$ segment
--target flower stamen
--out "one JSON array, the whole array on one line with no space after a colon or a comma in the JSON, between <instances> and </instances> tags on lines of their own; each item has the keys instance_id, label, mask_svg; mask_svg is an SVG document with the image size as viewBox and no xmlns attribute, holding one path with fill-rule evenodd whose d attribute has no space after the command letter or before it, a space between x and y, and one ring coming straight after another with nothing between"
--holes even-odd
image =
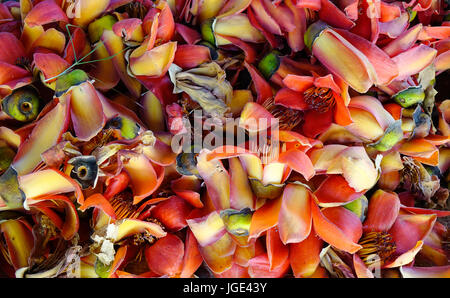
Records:
<instances>
[{"instance_id":1,"label":"flower stamen","mask_svg":"<svg viewBox=\"0 0 450 298\"><path fill-rule=\"evenodd\" d=\"M335 104L335 99L332 91L330 88L316 87L311 87L304 92L305 101L310 108L320 113L324 113L330 110Z\"/></svg>"},{"instance_id":2,"label":"flower stamen","mask_svg":"<svg viewBox=\"0 0 450 298\"><path fill-rule=\"evenodd\" d=\"M389 259L396 249L396 245L392 238L390 234L386 232L379 232L373 231L364 234L359 243L363 248L358 251L358 254L364 263L368 266L377 264L381 266Z\"/></svg>"}]
</instances>

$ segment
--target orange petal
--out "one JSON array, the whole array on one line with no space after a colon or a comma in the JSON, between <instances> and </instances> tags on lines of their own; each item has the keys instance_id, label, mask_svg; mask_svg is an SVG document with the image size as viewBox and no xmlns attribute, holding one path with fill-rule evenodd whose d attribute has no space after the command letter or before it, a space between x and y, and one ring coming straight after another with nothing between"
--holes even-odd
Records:
<instances>
[{"instance_id":1,"label":"orange petal","mask_svg":"<svg viewBox=\"0 0 450 298\"><path fill-rule=\"evenodd\" d=\"M254 209L254 200L252 190L248 178L247 174L244 169L239 159L235 157L230 159L229 158L230 183L230 207L234 209L239 210L246 208Z\"/></svg>"},{"instance_id":2,"label":"orange petal","mask_svg":"<svg viewBox=\"0 0 450 298\"><path fill-rule=\"evenodd\" d=\"M178 179L171 181L171 187L175 194L180 197L184 199L196 208L203 208L203 204L200 198L200 193L199 195L200 190L201 180L193 175L194 176L183 176Z\"/></svg>"},{"instance_id":3,"label":"orange petal","mask_svg":"<svg viewBox=\"0 0 450 298\"><path fill-rule=\"evenodd\" d=\"M182 269L182 264L184 253L184 245L182 241L176 236L172 234L168 234L164 237L159 239L153 244L149 246L145 250L145 257L147 261L148 266L151 271L162 276L174 276L180 273Z\"/></svg>"},{"instance_id":4,"label":"orange petal","mask_svg":"<svg viewBox=\"0 0 450 298\"><path fill-rule=\"evenodd\" d=\"M315 202L311 199L311 207L313 218L313 225L316 232L324 241L337 248L353 254L362 247L356 243L362 235L362 226L358 217L352 212L342 207L325 208L324 210L325 214L323 214Z\"/></svg>"},{"instance_id":5,"label":"orange petal","mask_svg":"<svg viewBox=\"0 0 450 298\"><path fill-rule=\"evenodd\" d=\"M286 152L281 153L279 157L278 161L286 164L295 171L303 175L306 180L310 180L315 174L314 166L308 156L304 152L297 150L293 149Z\"/></svg>"},{"instance_id":6,"label":"orange petal","mask_svg":"<svg viewBox=\"0 0 450 298\"><path fill-rule=\"evenodd\" d=\"M131 185L134 195L133 204L136 204L154 192L160 185L164 176L164 168L157 166L154 167L150 161L143 155L130 151L121 151L118 153L120 161L122 161L123 167L130 177Z\"/></svg>"},{"instance_id":7,"label":"orange petal","mask_svg":"<svg viewBox=\"0 0 450 298\"><path fill-rule=\"evenodd\" d=\"M87 198L83 204L78 209L82 211L84 211L92 207L100 209L114 220L116 219L116 216L113 208L109 202L102 194L96 193Z\"/></svg>"},{"instance_id":8,"label":"orange petal","mask_svg":"<svg viewBox=\"0 0 450 298\"><path fill-rule=\"evenodd\" d=\"M161 77L165 74L172 63L174 59L177 46L177 42L169 42L162 45L156 47L146 52L140 56L136 56L131 53L129 66L132 73L137 76Z\"/></svg>"},{"instance_id":9,"label":"orange petal","mask_svg":"<svg viewBox=\"0 0 450 298\"><path fill-rule=\"evenodd\" d=\"M215 273L221 273L231 268L233 261L233 256L236 246L236 245L231 236L227 232L215 242L207 246L201 247L199 249L203 258L205 262L211 270Z\"/></svg>"},{"instance_id":10,"label":"orange petal","mask_svg":"<svg viewBox=\"0 0 450 298\"><path fill-rule=\"evenodd\" d=\"M51 82L56 80L56 76L60 74L70 66L68 62L59 56L55 54L51 53L43 54L45 53L35 53L33 56L34 62L36 66L44 75L46 81Z\"/></svg>"},{"instance_id":11,"label":"orange petal","mask_svg":"<svg viewBox=\"0 0 450 298\"><path fill-rule=\"evenodd\" d=\"M123 219L116 222L117 229L117 233L112 241L117 242L121 240L132 235L141 233L146 232L150 233L150 235L160 238L166 236L167 234L159 225L151 222L138 220L134 219Z\"/></svg>"},{"instance_id":12,"label":"orange petal","mask_svg":"<svg viewBox=\"0 0 450 298\"><path fill-rule=\"evenodd\" d=\"M282 198L272 200L268 200L263 206L256 210L252 217L249 233L249 238L257 238L262 233L270 228L271 228L278 224L278 220L279 214L281 208Z\"/></svg>"},{"instance_id":13,"label":"orange petal","mask_svg":"<svg viewBox=\"0 0 450 298\"><path fill-rule=\"evenodd\" d=\"M196 67L201 64L211 60L210 53L209 49L205 46L197 45L191 45L187 44L178 46L176 50L175 55L173 62L177 65L184 69L188 69Z\"/></svg>"},{"instance_id":14,"label":"orange petal","mask_svg":"<svg viewBox=\"0 0 450 298\"><path fill-rule=\"evenodd\" d=\"M76 4L75 7L75 15L72 19L73 23L78 26L85 27L104 12L108 6L110 1L108 0L91 1L87 0L79 0L77 3L79 7L78 9Z\"/></svg>"},{"instance_id":15,"label":"orange petal","mask_svg":"<svg viewBox=\"0 0 450 298\"><path fill-rule=\"evenodd\" d=\"M176 196L172 196L168 199L156 205L151 211L152 216L160 221L167 228L172 231L177 231L182 229L187 226L186 219L191 212L192 208L185 200Z\"/></svg>"},{"instance_id":16,"label":"orange petal","mask_svg":"<svg viewBox=\"0 0 450 298\"><path fill-rule=\"evenodd\" d=\"M369 270L365 264L358 255L359 254L354 254L353 257L353 263L356 275L359 278L374 278L373 273Z\"/></svg>"},{"instance_id":17,"label":"orange petal","mask_svg":"<svg viewBox=\"0 0 450 298\"><path fill-rule=\"evenodd\" d=\"M433 214L430 215L426 214L415 215L407 214L400 214L395 222L389 231L396 245L396 254L402 254L407 252L416 247L417 243L423 240L430 233L433 226L436 221L437 216Z\"/></svg>"},{"instance_id":18,"label":"orange petal","mask_svg":"<svg viewBox=\"0 0 450 298\"><path fill-rule=\"evenodd\" d=\"M273 94L272 89L270 85L253 66L245 62L244 64L250 74L257 93L257 103L261 104L267 99L273 96Z\"/></svg>"},{"instance_id":19,"label":"orange petal","mask_svg":"<svg viewBox=\"0 0 450 298\"><path fill-rule=\"evenodd\" d=\"M304 240L300 242L296 243L291 243L289 246L289 254L290 264L293 271L295 277L309 277L315 272L319 265L320 261L320 252L323 245L323 241L318 237L316 235L312 230L308 237Z\"/></svg>"},{"instance_id":20,"label":"orange petal","mask_svg":"<svg viewBox=\"0 0 450 298\"><path fill-rule=\"evenodd\" d=\"M321 0L321 7L319 11L319 18L324 21L330 25L334 27L346 29L350 29L355 25L354 22L349 19L344 12L334 5L332 1L326 0Z\"/></svg>"},{"instance_id":21,"label":"orange petal","mask_svg":"<svg viewBox=\"0 0 450 298\"><path fill-rule=\"evenodd\" d=\"M375 192L370 199L368 209L367 218L364 223L364 230L371 231L386 231L390 229L396 220L399 213L400 207L400 201L397 195L394 193L387 192L380 189Z\"/></svg>"},{"instance_id":22,"label":"orange petal","mask_svg":"<svg viewBox=\"0 0 450 298\"><path fill-rule=\"evenodd\" d=\"M248 270L250 277L255 278L279 278L285 275L285 274L289 268L289 258L286 258L286 261L277 267L270 271L270 263L268 257L266 253L257 256L253 258L249 261L249 266Z\"/></svg>"},{"instance_id":23,"label":"orange petal","mask_svg":"<svg viewBox=\"0 0 450 298\"><path fill-rule=\"evenodd\" d=\"M84 200L83 194L78 183L63 173L55 169L49 168L18 177L19 182L19 186L27 199L33 200L41 197L65 193L75 192L78 204L83 204ZM47 182L51 180L51 184Z\"/></svg>"},{"instance_id":24,"label":"orange petal","mask_svg":"<svg viewBox=\"0 0 450 298\"><path fill-rule=\"evenodd\" d=\"M353 188L351 188L347 182L342 176L338 175L330 175L321 183L319 187L314 193L317 199L320 206L325 207L331 207L343 205L355 200L359 198L364 193L360 192L356 192Z\"/></svg>"},{"instance_id":25,"label":"orange petal","mask_svg":"<svg viewBox=\"0 0 450 298\"><path fill-rule=\"evenodd\" d=\"M297 184L288 184L283 191L282 200L278 218L278 227L281 240L284 244L300 242L307 238L311 231L312 221L310 202L310 191L305 186Z\"/></svg>"},{"instance_id":26,"label":"orange petal","mask_svg":"<svg viewBox=\"0 0 450 298\"><path fill-rule=\"evenodd\" d=\"M188 230L186 236L184 252L183 264L183 268L180 274L180 278L189 278L193 276L193 275L201 265L203 261L202 257L198 248L198 243L193 234L190 230Z\"/></svg>"},{"instance_id":27,"label":"orange petal","mask_svg":"<svg viewBox=\"0 0 450 298\"><path fill-rule=\"evenodd\" d=\"M279 232L277 226L268 230L266 236L266 241L267 255L269 260L270 270L277 268L287 261L285 260L288 259L289 253L289 247L282 243Z\"/></svg>"},{"instance_id":28,"label":"orange petal","mask_svg":"<svg viewBox=\"0 0 450 298\"><path fill-rule=\"evenodd\" d=\"M77 138L83 141L87 141L96 136L106 123L106 118L103 112L102 104L93 85L89 82L85 82L72 88L71 93L71 98L70 102L71 108L71 117L74 130ZM87 106L91 107L88 109L84 108Z\"/></svg>"},{"instance_id":29,"label":"orange petal","mask_svg":"<svg viewBox=\"0 0 450 298\"><path fill-rule=\"evenodd\" d=\"M263 130L265 130L275 123L277 123L276 120L264 107L257 103L253 102L250 102L245 105L243 111L242 109L241 115L239 121L239 126L253 132Z\"/></svg>"}]
</instances>

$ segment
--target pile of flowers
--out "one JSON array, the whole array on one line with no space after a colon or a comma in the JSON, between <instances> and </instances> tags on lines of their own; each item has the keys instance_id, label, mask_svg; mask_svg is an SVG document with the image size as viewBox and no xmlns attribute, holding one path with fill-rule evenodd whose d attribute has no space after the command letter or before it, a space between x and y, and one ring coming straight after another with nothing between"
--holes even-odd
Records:
<instances>
[{"instance_id":1,"label":"pile of flowers","mask_svg":"<svg viewBox=\"0 0 450 298\"><path fill-rule=\"evenodd\" d=\"M450 277L448 217L450 150L450 93L448 88L450 61L450 6L445 0L178 0L13 0L0 2L0 276L5 277L327 277L335 278L398 277Z\"/></svg>"}]
</instances>

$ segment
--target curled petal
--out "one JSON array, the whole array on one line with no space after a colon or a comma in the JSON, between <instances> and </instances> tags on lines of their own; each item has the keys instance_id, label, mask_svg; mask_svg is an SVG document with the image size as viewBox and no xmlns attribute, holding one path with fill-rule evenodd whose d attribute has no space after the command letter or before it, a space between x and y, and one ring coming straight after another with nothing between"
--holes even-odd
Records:
<instances>
[{"instance_id":1,"label":"curled petal","mask_svg":"<svg viewBox=\"0 0 450 298\"><path fill-rule=\"evenodd\" d=\"M129 76L127 72L127 68L126 61L124 55L124 45L121 38L114 34L113 30L104 30L101 39L106 49L111 57L111 60L120 78L124 83L127 87L131 94L135 97L140 97L141 85L136 79Z\"/></svg>"},{"instance_id":2,"label":"curled petal","mask_svg":"<svg viewBox=\"0 0 450 298\"><path fill-rule=\"evenodd\" d=\"M278 161L286 164L295 171L303 175L307 181L308 180L311 179L315 174L314 166L308 156L304 152L296 150L289 150L289 151L281 153L279 157Z\"/></svg>"},{"instance_id":3,"label":"curled petal","mask_svg":"<svg viewBox=\"0 0 450 298\"><path fill-rule=\"evenodd\" d=\"M207 161L207 151L202 151L197 158L197 169L200 175L204 180L209 194L214 205L218 210L230 208L230 178L228 173L219 160Z\"/></svg>"},{"instance_id":4,"label":"curled petal","mask_svg":"<svg viewBox=\"0 0 450 298\"><path fill-rule=\"evenodd\" d=\"M199 195L200 190L201 180L193 175L191 176L183 176L178 179L171 181L171 187L175 194L179 197L184 199L196 208L203 208L204 204L202 202L200 198L200 193Z\"/></svg>"},{"instance_id":5,"label":"curled petal","mask_svg":"<svg viewBox=\"0 0 450 298\"><path fill-rule=\"evenodd\" d=\"M78 183L69 177L57 170L53 169L46 169L21 176L19 176L19 186L27 199L36 199L41 197L65 193L75 192L79 204L84 203L84 196ZM53 183L48 183L49 180Z\"/></svg>"},{"instance_id":6,"label":"curled petal","mask_svg":"<svg viewBox=\"0 0 450 298\"><path fill-rule=\"evenodd\" d=\"M372 278L374 277L372 272L369 270L365 264L358 255L359 254L354 254L353 257L353 263L355 271L356 274L358 278Z\"/></svg>"},{"instance_id":7,"label":"curled petal","mask_svg":"<svg viewBox=\"0 0 450 298\"><path fill-rule=\"evenodd\" d=\"M101 194L97 193L97 194L92 195L85 200L84 204L79 207L79 210L84 211L92 207L97 208L101 210L113 219L117 219L113 208L107 199Z\"/></svg>"},{"instance_id":8,"label":"curled petal","mask_svg":"<svg viewBox=\"0 0 450 298\"><path fill-rule=\"evenodd\" d=\"M130 62L129 67L133 74L139 76L160 77L165 74L172 63L174 58L177 47L177 42L169 42L162 45L156 47L146 52L139 56L133 55L134 51L130 56Z\"/></svg>"},{"instance_id":9,"label":"curled petal","mask_svg":"<svg viewBox=\"0 0 450 298\"><path fill-rule=\"evenodd\" d=\"M2 232L5 239L9 254L12 264L16 270L23 267L28 267L28 262L33 246L33 236L30 228L26 225L20 220L8 220L0 223L0 231Z\"/></svg>"},{"instance_id":10,"label":"curled petal","mask_svg":"<svg viewBox=\"0 0 450 298\"><path fill-rule=\"evenodd\" d=\"M418 24L403 33L388 44L382 48L390 57L393 57L399 54L404 51L408 50L411 46L413 46L417 39L422 28L422 24Z\"/></svg>"},{"instance_id":11,"label":"curled petal","mask_svg":"<svg viewBox=\"0 0 450 298\"><path fill-rule=\"evenodd\" d=\"M130 177L131 184L134 194L133 204L136 204L154 192L160 185L164 176L164 168L158 166L154 166L144 155L129 151L119 151L119 159L121 160L124 169Z\"/></svg>"},{"instance_id":12,"label":"curled petal","mask_svg":"<svg viewBox=\"0 0 450 298\"><path fill-rule=\"evenodd\" d=\"M431 231L436 220L437 216L433 214L413 214L415 215L407 214L402 214L397 217L395 222L389 231L396 245L396 254L399 255L406 253L417 246L418 242L421 241L427 237ZM415 251L416 254L419 251Z\"/></svg>"},{"instance_id":13,"label":"curled petal","mask_svg":"<svg viewBox=\"0 0 450 298\"><path fill-rule=\"evenodd\" d=\"M352 212L342 207L324 208L325 214L323 214L315 202L311 199L311 208L312 212L314 229L319 236L325 241L335 247L350 253L356 253L361 247L357 242L362 234L362 226L358 217Z\"/></svg>"},{"instance_id":14,"label":"curled petal","mask_svg":"<svg viewBox=\"0 0 450 298\"><path fill-rule=\"evenodd\" d=\"M326 67L333 73L343 79L355 90L362 93L366 92L376 80L376 76L375 69L366 56L347 40L336 32L330 29L324 29L318 37L314 41L312 48L313 55ZM335 55L339 55L341 59L335 59Z\"/></svg>"},{"instance_id":15,"label":"curled petal","mask_svg":"<svg viewBox=\"0 0 450 298\"><path fill-rule=\"evenodd\" d=\"M79 220L77 211L73 202L66 197L61 195L56 195L54 196L49 196L38 198L33 199L28 202L29 206L32 206L34 202L38 202L49 201L53 202L58 205L62 204L64 208L65 212L65 217L64 224L61 231L61 234L65 240L69 240L73 238L78 231L79 227Z\"/></svg>"},{"instance_id":16,"label":"curled petal","mask_svg":"<svg viewBox=\"0 0 450 298\"><path fill-rule=\"evenodd\" d=\"M240 39L246 42L251 42L260 43L265 41L263 35L250 23L249 18L246 14L240 13L217 19L214 25L214 32L218 34L228 36L232 36ZM216 35L216 45L223 45L230 44L231 42Z\"/></svg>"},{"instance_id":17,"label":"curled petal","mask_svg":"<svg viewBox=\"0 0 450 298\"><path fill-rule=\"evenodd\" d=\"M349 186L348 182L340 175L330 175L321 183L319 187L314 193L317 199L320 206L325 207L330 207L343 205L353 201L362 196L362 192L357 192Z\"/></svg>"},{"instance_id":18,"label":"curled petal","mask_svg":"<svg viewBox=\"0 0 450 298\"><path fill-rule=\"evenodd\" d=\"M243 11L250 5L252 1L250 0L232 0L230 1L226 1L224 6L220 9L219 14L216 18L220 18L228 16L239 13Z\"/></svg>"},{"instance_id":19,"label":"curled petal","mask_svg":"<svg viewBox=\"0 0 450 298\"><path fill-rule=\"evenodd\" d=\"M159 225L151 222L143 221L135 219L124 219L119 221L114 224L117 226L117 233L112 240L115 242L121 241L120 240L133 235L136 234L142 233L147 231L150 235L160 238L166 236L167 234Z\"/></svg>"},{"instance_id":20,"label":"curled petal","mask_svg":"<svg viewBox=\"0 0 450 298\"><path fill-rule=\"evenodd\" d=\"M224 233L217 241L207 246L203 246L199 248L201 254L205 262L208 266L214 273L219 274L231 268L233 263L233 256L235 251L236 245L232 238L228 233Z\"/></svg>"},{"instance_id":21,"label":"curled petal","mask_svg":"<svg viewBox=\"0 0 450 298\"><path fill-rule=\"evenodd\" d=\"M188 203L183 199L176 196L173 196L168 199L156 205L151 211L152 216L159 220L166 227L172 231L177 231L182 229L187 226L186 218L187 218L192 209Z\"/></svg>"},{"instance_id":22,"label":"curled petal","mask_svg":"<svg viewBox=\"0 0 450 298\"><path fill-rule=\"evenodd\" d=\"M254 208L253 194L249 183L247 174L244 169L239 159L237 157L229 159L230 175L230 207L234 209L240 210L246 208Z\"/></svg>"},{"instance_id":23,"label":"curled petal","mask_svg":"<svg viewBox=\"0 0 450 298\"><path fill-rule=\"evenodd\" d=\"M281 198L277 198L279 199L268 200L263 206L256 210L252 217L249 233L249 238L256 238L262 233L278 224L279 213L281 208L282 200Z\"/></svg>"},{"instance_id":24,"label":"curled petal","mask_svg":"<svg viewBox=\"0 0 450 298\"><path fill-rule=\"evenodd\" d=\"M189 227L192 232L197 240L200 246L207 246L214 243L218 240L226 233L225 226L218 212L215 211L203 217L191 219L187 220Z\"/></svg>"},{"instance_id":25,"label":"curled petal","mask_svg":"<svg viewBox=\"0 0 450 298\"><path fill-rule=\"evenodd\" d=\"M90 23L96 18L104 12L110 3L110 1L108 0L91 1L87 0L79 0L78 5L78 9L75 5L75 15L72 20L74 24L82 27L86 27Z\"/></svg>"},{"instance_id":26,"label":"curled petal","mask_svg":"<svg viewBox=\"0 0 450 298\"><path fill-rule=\"evenodd\" d=\"M256 90L257 94L257 102L258 104L262 104L265 100L273 96L273 92L271 87L270 85L260 74L253 66L245 62L244 64L247 69L249 72Z\"/></svg>"},{"instance_id":27,"label":"curled petal","mask_svg":"<svg viewBox=\"0 0 450 298\"><path fill-rule=\"evenodd\" d=\"M56 77L69 67L70 65L68 62L56 54L50 53L45 54L41 53L37 53L33 55L35 65L44 75L46 81L50 82L56 79Z\"/></svg>"}]
</instances>

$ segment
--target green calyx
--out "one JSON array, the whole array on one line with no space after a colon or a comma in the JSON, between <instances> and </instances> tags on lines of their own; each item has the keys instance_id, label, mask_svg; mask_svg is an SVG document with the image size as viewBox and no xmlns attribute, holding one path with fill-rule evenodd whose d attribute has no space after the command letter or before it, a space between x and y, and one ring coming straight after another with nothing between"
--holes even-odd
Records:
<instances>
[{"instance_id":1,"label":"green calyx","mask_svg":"<svg viewBox=\"0 0 450 298\"><path fill-rule=\"evenodd\" d=\"M2 144L2 141L0 141L0 172L6 171L12 162L13 159L15 155L14 149L13 151L7 144Z\"/></svg>"},{"instance_id":2,"label":"green calyx","mask_svg":"<svg viewBox=\"0 0 450 298\"><path fill-rule=\"evenodd\" d=\"M88 75L82 70L80 69L76 69L66 74L61 75L56 81L55 92L55 96L58 97L62 95L68 91L72 86L76 86L81 84L89 80L89 79Z\"/></svg>"},{"instance_id":3,"label":"green calyx","mask_svg":"<svg viewBox=\"0 0 450 298\"><path fill-rule=\"evenodd\" d=\"M249 233L250 226L253 212L248 208L240 210L228 209L220 211L220 215L223 221L228 232L229 232L236 236L247 236Z\"/></svg>"},{"instance_id":4,"label":"green calyx","mask_svg":"<svg viewBox=\"0 0 450 298\"><path fill-rule=\"evenodd\" d=\"M0 177L0 197L5 203L9 209L21 208L25 199L25 195L19 187L18 176L16 170L10 166Z\"/></svg>"},{"instance_id":5,"label":"green calyx","mask_svg":"<svg viewBox=\"0 0 450 298\"><path fill-rule=\"evenodd\" d=\"M208 42L212 45L216 45L216 42L214 33L213 29L215 21L215 18L211 18L206 20L201 24L201 33L203 40Z\"/></svg>"},{"instance_id":6,"label":"green calyx","mask_svg":"<svg viewBox=\"0 0 450 298\"><path fill-rule=\"evenodd\" d=\"M95 273L101 278L108 278L110 274L111 265L106 265L104 264L97 258L94 265Z\"/></svg>"},{"instance_id":7,"label":"green calyx","mask_svg":"<svg viewBox=\"0 0 450 298\"><path fill-rule=\"evenodd\" d=\"M117 22L117 20L114 16L110 15L106 15L89 24L88 28L88 32L89 38L92 43L95 43L99 41L102 35L104 30L112 30L113 25Z\"/></svg>"},{"instance_id":8,"label":"green calyx","mask_svg":"<svg viewBox=\"0 0 450 298\"><path fill-rule=\"evenodd\" d=\"M284 184L270 184L264 185L260 179L249 177L250 184L254 194L255 194L257 198L262 199L275 199L279 197L282 193L283 192Z\"/></svg>"},{"instance_id":9,"label":"green calyx","mask_svg":"<svg viewBox=\"0 0 450 298\"><path fill-rule=\"evenodd\" d=\"M320 34L323 30L327 28L329 26L324 22L320 20L310 25L307 29L304 36L304 42L310 51L312 50L312 46L315 40Z\"/></svg>"},{"instance_id":10,"label":"green calyx","mask_svg":"<svg viewBox=\"0 0 450 298\"><path fill-rule=\"evenodd\" d=\"M117 116L111 119L106 123L105 127L120 130L121 136L125 138L126 139L132 139L138 136L140 129L140 125L130 118Z\"/></svg>"},{"instance_id":11,"label":"green calyx","mask_svg":"<svg viewBox=\"0 0 450 298\"><path fill-rule=\"evenodd\" d=\"M389 150L403 138L403 131L401 127L402 122L400 121L402 120L397 120L391 124L386 130L383 136L375 143L370 145L370 146L379 151L383 152Z\"/></svg>"},{"instance_id":12,"label":"green calyx","mask_svg":"<svg viewBox=\"0 0 450 298\"><path fill-rule=\"evenodd\" d=\"M275 72L277 71L280 66L281 60L279 56L279 52L277 51L272 51L263 57L259 63L258 66L259 71L261 72L266 79L270 79Z\"/></svg>"},{"instance_id":13,"label":"green calyx","mask_svg":"<svg viewBox=\"0 0 450 298\"><path fill-rule=\"evenodd\" d=\"M356 214L360 219L362 221L364 221L368 207L368 200L363 194L361 197L343 206L345 208Z\"/></svg>"},{"instance_id":14,"label":"green calyx","mask_svg":"<svg viewBox=\"0 0 450 298\"><path fill-rule=\"evenodd\" d=\"M403 108L407 108L412 106L423 101L425 97L425 94L421 86L413 86L399 92L393 96L394 101L401 105Z\"/></svg>"}]
</instances>

